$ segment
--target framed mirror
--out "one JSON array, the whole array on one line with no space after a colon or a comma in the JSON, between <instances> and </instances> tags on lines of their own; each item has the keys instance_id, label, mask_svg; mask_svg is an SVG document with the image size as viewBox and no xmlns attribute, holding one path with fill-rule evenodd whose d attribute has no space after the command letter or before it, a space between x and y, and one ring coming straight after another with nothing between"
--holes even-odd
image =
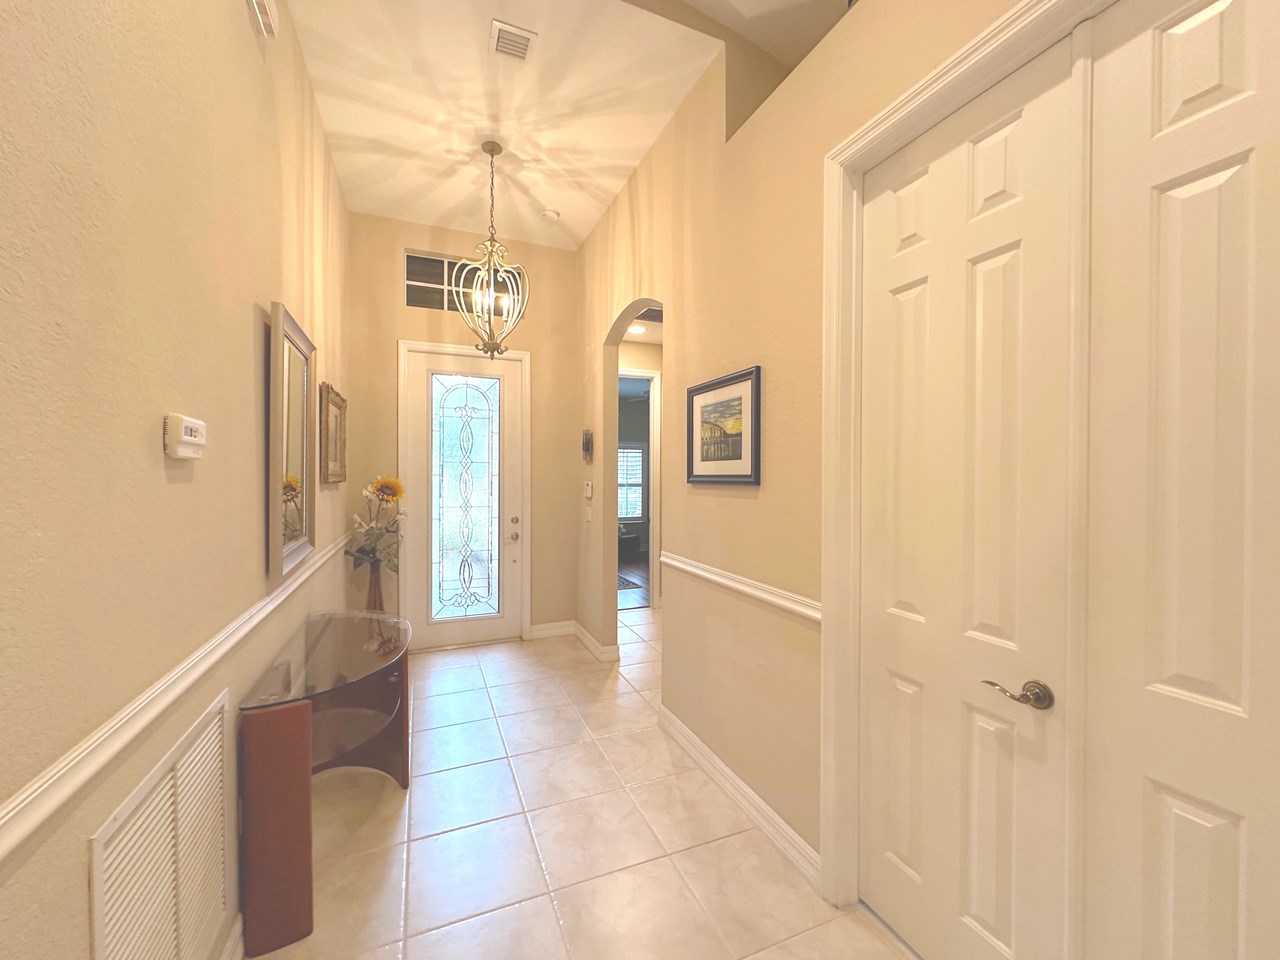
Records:
<instances>
[{"instance_id":1,"label":"framed mirror","mask_svg":"<svg viewBox=\"0 0 1280 960\"><path fill-rule=\"evenodd\" d=\"M315 547L315 507L316 443L314 368L315 347L301 327L284 306L273 302L269 358L270 375L268 481L268 575L273 582L288 576Z\"/></svg>"}]
</instances>

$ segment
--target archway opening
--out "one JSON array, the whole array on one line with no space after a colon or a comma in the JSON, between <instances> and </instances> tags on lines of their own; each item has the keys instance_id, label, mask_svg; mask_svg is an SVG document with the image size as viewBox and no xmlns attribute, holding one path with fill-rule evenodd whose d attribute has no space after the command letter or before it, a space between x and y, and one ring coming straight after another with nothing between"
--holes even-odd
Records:
<instances>
[{"instance_id":1,"label":"archway opening","mask_svg":"<svg viewBox=\"0 0 1280 960\"><path fill-rule=\"evenodd\" d=\"M597 448L603 456L599 505L602 515L599 531L603 564L600 599L604 616L611 622L661 606L661 361L663 303L653 298L640 298L628 304L617 316L604 339L602 363L603 431Z\"/></svg>"}]
</instances>

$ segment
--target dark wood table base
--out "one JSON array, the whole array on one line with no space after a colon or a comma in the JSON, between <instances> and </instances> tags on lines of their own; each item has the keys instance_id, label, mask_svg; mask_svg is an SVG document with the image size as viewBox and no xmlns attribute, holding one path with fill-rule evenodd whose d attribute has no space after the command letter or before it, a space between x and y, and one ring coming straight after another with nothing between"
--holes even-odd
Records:
<instances>
[{"instance_id":1,"label":"dark wood table base","mask_svg":"<svg viewBox=\"0 0 1280 960\"><path fill-rule=\"evenodd\" d=\"M409 784L409 688L407 658L402 656L384 668L360 680L313 698L242 712L240 727L241 867L241 906L246 957L256 957L310 936L313 926L311 778L314 772L344 766L370 767L390 775L405 790ZM390 719L375 734L345 750L341 737L361 735L342 731L344 719L379 717ZM331 758L313 764L315 754Z\"/></svg>"}]
</instances>

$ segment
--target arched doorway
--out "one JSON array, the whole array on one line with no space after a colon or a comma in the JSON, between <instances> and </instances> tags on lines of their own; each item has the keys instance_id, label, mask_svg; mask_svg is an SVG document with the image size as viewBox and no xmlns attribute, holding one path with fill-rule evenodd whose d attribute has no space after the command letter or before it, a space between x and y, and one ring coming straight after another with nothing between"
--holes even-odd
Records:
<instances>
[{"instance_id":1,"label":"arched doorway","mask_svg":"<svg viewBox=\"0 0 1280 960\"><path fill-rule=\"evenodd\" d=\"M598 448L603 460L599 503L603 519L598 529L605 566L601 583L603 611L612 623L618 616L620 594L626 607L658 607L660 603L661 489L661 355L649 345L660 346L661 337L652 334L662 324L662 302L651 298L638 298L619 312L604 338L602 359L604 414ZM633 433L623 436L636 417L631 415L636 408L643 408L646 437L642 439ZM627 565L628 589L619 576L620 560ZM620 474L619 457L629 469L625 477ZM649 337L631 332L642 327ZM626 396L619 386L627 384Z\"/></svg>"}]
</instances>

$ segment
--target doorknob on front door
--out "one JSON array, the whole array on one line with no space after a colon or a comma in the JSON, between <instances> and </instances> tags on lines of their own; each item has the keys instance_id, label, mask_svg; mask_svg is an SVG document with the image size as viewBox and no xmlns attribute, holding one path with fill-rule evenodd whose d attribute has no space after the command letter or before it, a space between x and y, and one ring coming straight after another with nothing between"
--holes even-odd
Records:
<instances>
[{"instance_id":1,"label":"doorknob on front door","mask_svg":"<svg viewBox=\"0 0 1280 960\"><path fill-rule=\"evenodd\" d=\"M1055 699L1052 690L1043 682L1036 680L1027 681L1023 686L1021 694L1015 694L994 681L983 679L982 683L992 687L1010 699L1022 704L1028 705L1038 710L1047 710L1054 705Z\"/></svg>"},{"instance_id":2,"label":"doorknob on front door","mask_svg":"<svg viewBox=\"0 0 1280 960\"><path fill-rule=\"evenodd\" d=\"M518 531L508 534L507 540L512 543L516 542L520 539L520 535Z\"/></svg>"}]
</instances>

